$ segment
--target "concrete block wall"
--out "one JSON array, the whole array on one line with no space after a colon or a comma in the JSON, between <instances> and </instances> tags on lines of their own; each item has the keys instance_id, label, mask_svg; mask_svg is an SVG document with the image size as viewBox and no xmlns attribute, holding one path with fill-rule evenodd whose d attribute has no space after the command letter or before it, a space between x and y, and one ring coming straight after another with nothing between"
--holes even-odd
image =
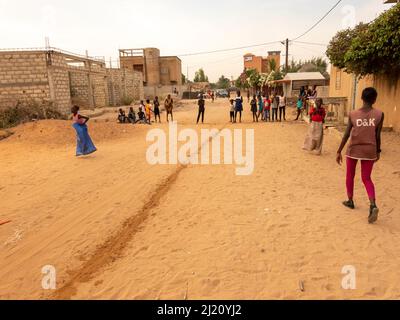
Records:
<instances>
[{"instance_id":1,"label":"concrete block wall","mask_svg":"<svg viewBox=\"0 0 400 320\"><path fill-rule=\"evenodd\" d=\"M57 109L64 114L68 114L73 103L86 107L102 107L110 105L119 105L125 96L138 100L144 98L143 77L142 73L123 69L106 69L104 63L51 50L43 51L18 51L0 52L0 109L14 106L19 102L34 100L38 102L44 101L52 101ZM79 61L83 64L79 66L68 63L66 59Z\"/></svg>"},{"instance_id":2,"label":"concrete block wall","mask_svg":"<svg viewBox=\"0 0 400 320\"><path fill-rule=\"evenodd\" d=\"M101 107L108 106L109 104L108 89L107 82L106 69L104 68L101 72L97 72L93 73L93 72L90 74L92 89L94 100L94 105L97 107Z\"/></svg>"},{"instance_id":3,"label":"concrete block wall","mask_svg":"<svg viewBox=\"0 0 400 320\"><path fill-rule=\"evenodd\" d=\"M50 92L50 88L47 68L46 55L44 52L16 52L0 52L0 108L6 108L15 106L20 101L36 100L38 101L51 99Z\"/></svg>"},{"instance_id":4,"label":"concrete block wall","mask_svg":"<svg viewBox=\"0 0 400 320\"><path fill-rule=\"evenodd\" d=\"M69 75L70 90L70 94L72 99L72 103L84 106L90 106L91 104L90 99L92 99L92 96L90 92L89 81L89 77L88 73L83 70L76 68L70 67L68 71Z\"/></svg>"},{"instance_id":5,"label":"concrete block wall","mask_svg":"<svg viewBox=\"0 0 400 320\"><path fill-rule=\"evenodd\" d=\"M107 69L107 73L109 100L109 104L115 106L122 105L124 98L130 98L136 101L140 100L144 98L143 77L142 73L133 71L126 69Z\"/></svg>"},{"instance_id":6,"label":"concrete block wall","mask_svg":"<svg viewBox=\"0 0 400 320\"><path fill-rule=\"evenodd\" d=\"M112 106L117 106L122 104L122 99L123 101L124 96L126 96L126 91L124 85L124 75L122 70L120 69L116 69L111 68L107 69L108 90L109 98L109 104Z\"/></svg>"},{"instance_id":7,"label":"concrete block wall","mask_svg":"<svg viewBox=\"0 0 400 320\"><path fill-rule=\"evenodd\" d=\"M105 66L100 66L93 64L89 65L87 63L84 67L68 66L69 79L71 88L71 94L73 103L88 107L103 107L109 105L109 97L107 81L107 75Z\"/></svg>"},{"instance_id":8,"label":"concrete block wall","mask_svg":"<svg viewBox=\"0 0 400 320\"><path fill-rule=\"evenodd\" d=\"M59 53L51 53L51 56L47 55L47 59L51 58L51 63L48 62L48 73L50 89L50 93L51 99L55 104L58 109L61 113L67 114L70 112L71 104L71 92L68 72L67 71L67 64L63 55Z\"/></svg>"}]
</instances>

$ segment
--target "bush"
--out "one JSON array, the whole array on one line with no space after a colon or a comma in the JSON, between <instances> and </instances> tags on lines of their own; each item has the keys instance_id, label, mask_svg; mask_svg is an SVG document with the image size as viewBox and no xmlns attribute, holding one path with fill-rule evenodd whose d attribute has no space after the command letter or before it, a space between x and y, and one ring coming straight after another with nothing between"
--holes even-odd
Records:
<instances>
[{"instance_id":1,"label":"bush","mask_svg":"<svg viewBox=\"0 0 400 320\"><path fill-rule=\"evenodd\" d=\"M4 128L2 129L13 127L26 122L44 119L62 119L66 121L67 117L55 109L53 103L46 101L39 102L37 101L26 101L24 102L18 102L15 107L11 107L0 111L0 128Z\"/></svg>"}]
</instances>

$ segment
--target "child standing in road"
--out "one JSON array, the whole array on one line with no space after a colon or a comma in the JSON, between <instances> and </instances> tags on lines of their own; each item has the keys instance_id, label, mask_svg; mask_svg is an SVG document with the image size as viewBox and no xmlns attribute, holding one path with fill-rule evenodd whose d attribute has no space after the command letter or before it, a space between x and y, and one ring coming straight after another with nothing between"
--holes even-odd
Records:
<instances>
[{"instance_id":1,"label":"child standing in road","mask_svg":"<svg viewBox=\"0 0 400 320\"><path fill-rule=\"evenodd\" d=\"M271 113L270 115L271 109L271 103L272 103L269 97L270 96L267 96L264 102L264 121L267 122L267 121L271 122Z\"/></svg>"},{"instance_id":2,"label":"child standing in road","mask_svg":"<svg viewBox=\"0 0 400 320\"><path fill-rule=\"evenodd\" d=\"M158 119L159 123L161 123L160 110L160 105L158 97L156 95L154 102L153 101L154 109L155 121L157 122Z\"/></svg>"},{"instance_id":3,"label":"child standing in road","mask_svg":"<svg viewBox=\"0 0 400 320\"><path fill-rule=\"evenodd\" d=\"M233 99L231 99L230 102L230 122L233 123L234 123L235 119L235 104Z\"/></svg>"},{"instance_id":4,"label":"child standing in road","mask_svg":"<svg viewBox=\"0 0 400 320\"><path fill-rule=\"evenodd\" d=\"M250 103L251 107L251 111L253 116L253 122L258 122L257 107L257 100L255 95L254 95Z\"/></svg>"},{"instance_id":5,"label":"child standing in road","mask_svg":"<svg viewBox=\"0 0 400 320\"><path fill-rule=\"evenodd\" d=\"M297 102L297 119L296 117L295 121L298 121L302 113L303 109L303 101L302 97L299 97L298 101Z\"/></svg>"},{"instance_id":6,"label":"child standing in road","mask_svg":"<svg viewBox=\"0 0 400 320\"><path fill-rule=\"evenodd\" d=\"M151 123L151 115L152 111L154 113L152 109L152 106L149 99L147 101L146 99L145 112L146 116L146 120L150 125Z\"/></svg>"}]
</instances>

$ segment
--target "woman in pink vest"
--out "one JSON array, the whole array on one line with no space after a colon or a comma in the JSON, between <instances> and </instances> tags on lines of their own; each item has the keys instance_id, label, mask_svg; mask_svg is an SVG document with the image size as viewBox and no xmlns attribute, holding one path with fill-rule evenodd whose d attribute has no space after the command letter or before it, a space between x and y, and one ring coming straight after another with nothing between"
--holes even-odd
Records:
<instances>
[{"instance_id":1,"label":"woman in pink vest","mask_svg":"<svg viewBox=\"0 0 400 320\"><path fill-rule=\"evenodd\" d=\"M350 113L348 126L342 142L337 154L337 161L340 166L343 161L342 152L350 137L351 139L348 147L346 156L347 160L347 179L346 186L349 200L343 203L347 208L356 209L353 198L354 194L354 180L358 161L361 161L362 176L362 180L366 188L370 202L370 212L368 220L370 224L375 223L378 219L379 210L376 204L376 198L375 187L371 177L373 169L375 163L380 160L381 150L381 133L384 121L384 114L379 110L373 108L378 96L376 89L372 88L367 88L362 92L363 107Z\"/></svg>"}]
</instances>

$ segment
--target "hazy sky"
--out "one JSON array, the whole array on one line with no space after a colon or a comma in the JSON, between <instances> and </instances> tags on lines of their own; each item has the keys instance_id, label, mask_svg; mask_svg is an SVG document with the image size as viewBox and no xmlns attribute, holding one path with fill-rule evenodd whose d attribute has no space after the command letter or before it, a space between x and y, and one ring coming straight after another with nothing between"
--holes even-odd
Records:
<instances>
[{"instance_id":1,"label":"hazy sky","mask_svg":"<svg viewBox=\"0 0 400 320\"><path fill-rule=\"evenodd\" d=\"M111 1L93 0L0 0L0 48L44 47L46 35L50 38L51 46L82 54L87 50L91 56L103 56L117 60L119 48L159 47L162 55L176 55L201 51L214 50L278 41L288 38L292 39L305 31L329 10L338 0L205 0L201 1L183 0L115 0ZM299 41L328 43L331 38L344 24L371 20L384 10L391 6L383 5L383 0L345 0L320 26ZM190 78L193 78L196 69L203 67L213 82L222 74L228 77L237 77L243 69L243 54L247 52L263 55L269 50L285 50L281 44L259 47L222 53L182 58L183 71L186 75L188 65ZM301 59L324 55L325 47L297 44L291 46L290 58ZM355 21L351 19L354 12Z\"/></svg>"}]
</instances>

